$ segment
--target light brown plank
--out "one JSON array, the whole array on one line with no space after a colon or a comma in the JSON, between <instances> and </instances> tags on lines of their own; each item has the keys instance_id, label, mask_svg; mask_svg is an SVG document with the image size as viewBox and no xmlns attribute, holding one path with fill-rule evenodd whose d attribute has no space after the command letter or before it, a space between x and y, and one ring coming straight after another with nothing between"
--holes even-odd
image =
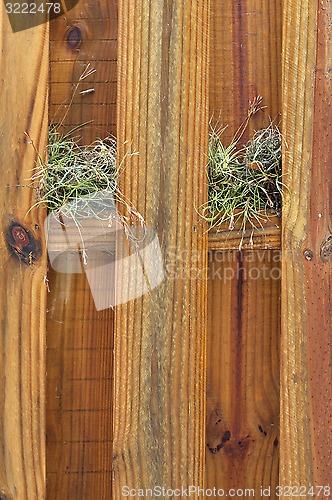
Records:
<instances>
[{"instance_id":1,"label":"light brown plank","mask_svg":"<svg viewBox=\"0 0 332 500\"><path fill-rule=\"evenodd\" d=\"M168 273L160 286L146 295L116 308L115 349L114 447L114 498L120 498L123 485L127 485L137 488L157 485L173 487L189 484L202 484L204 463L205 387L205 368L204 351L205 337L206 239L202 225L198 226L195 209L204 199L204 160L207 148L208 122L207 92L208 12L209 1L165 2L138 0L133 10L126 0L120 0L119 5L118 138L120 146L126 141L139 152L138 156L127 159L123 187L125 193L144 215L148 227L157 231L164 260L174 266L175 277ZM118 269L118 286L121 282L121 262ZM202 270L201 276L196 274L197 267Z\"/></svg>"},{"instance_id":2,"label":"light brown plank","mask_svg":"<svg viewBox=\"0 0 332 500\"><path fill-rule=\"evenodd\" d=\"M43 240L43 210L28 211L35 202L34 193L27 185L36 161L36 153L23 132L28 132L40 154L44 155L47 133L48 28L46 24L13 34L2 2L0 8L0 99L1 113L0 118L1 226L0 246L1 250L0 265L1 284L0 297L1 334L0 339L1 372L0 381L0 497L4 499L45 499L45 338L46 290L44 279L46 272L46 255ZM20 260L20 250L25 258ZM16 239L11 237L15 231Z\"/></svg>"},{"instance_id":3,"label":"light brown plank","mask_svg":"<svg viewBox=\"0 0 332 500\"><path fill-rule=\"evenodd\" d=\"M111 499L112 438L112 363L113 341L113 312L109 309L97 312L85 274L62 274L50 269L49 276L48 312L47 323L48 334L47 349L47 499L54 500L61 498L80 499L94 497L99 499ZM95 93L84 95L77 94L65 120L65 131L87 121L93 121L75 134L82 137L82 144L89 144L98 137L103 138L111 133L115 135L116 111L116 47L117 17L116 2L105 0L94 3L79 2L78 6L67 14L66 18L60 18L51 22L50 120L59 121L67 111L74 87L87 64L91 61L91 67L97 71L90 75L80 89L95 87ZM79 25L83 39L78 49L69 48L67 41L68 30Z\"/></svg>"},{"instance_id":4,"label":"light brown plank","mask_svg":"<svg viewBox=\"0 0 332 500\"><path fill-rule=\"evenodd\" d=\"M329 102L332 90L330 71L332 48L330 34L332 7L330 2L295 2L286 0L284 4L283 21L283 131L289 146L285 159L285 171L289 172L289 185L293 196L288 202L284 218L283 239L282 332L281 363L281 480L281 484L322 485L332 485L331 457L332 453L331 342L332 321L331 314L331 156L332 152L330 135L332 118Z\"/></svg>"},{"instance_id":5,"label":"light brown plank","mask_svg":"<svg viewBox=\"0 0 332 500\"><path fill-rule=\"evenodd\" d=\"M252 251L209 251L207 367L207 443L206 488L237 489L255 489L255 497L260 497L260 487L274 489L278 482L279 448L279 365L280 293L281 257L279 250L256 250ZM246 498L250 494L237 494L237 498ZM268 498L276 498L273 494Z\"/></svg>"}]
</instances>

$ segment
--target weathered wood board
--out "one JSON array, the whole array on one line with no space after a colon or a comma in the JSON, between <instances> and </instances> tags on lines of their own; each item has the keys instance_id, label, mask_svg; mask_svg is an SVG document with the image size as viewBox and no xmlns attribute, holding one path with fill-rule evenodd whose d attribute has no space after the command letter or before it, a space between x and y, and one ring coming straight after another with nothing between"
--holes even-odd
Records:
<instances>
[{"instance_id":1,"label":"weathered wood board","mask_svg":"<svg viewBox=\"0 0 332 500\"><path fill-rule=\"evenodd\" d=\"M231 488L253 488L275 486L278 482L279 448L278 444L279 402L280 272L281 220L275 217L271 224L267 223L263 231L255 231L252 245L250 230L243 241L243 253L236 252L243 236L235 231L212 232L209 239L210 257L210 277L216 266L221 268L221 274L208 281L207 390L207 444L206 483L208 487ZM226 145L247 115L249 101L260 95L267 108L253 117L242 140L247 141L254 131L269 124L270 116L278 124L281 118L281 1L237 0L211 0L210 67L210 115L212 123L229 124L223 135ZM238 259L242 256L253 255L253 262L240 265ZM250 279L250 272L259 274ZM242 267L239 275L236 270Z\"/></svg>"},{"instance_id":2,"label":"weathered wood board","mask_svg":"<svg viewBox=\"0 0 332 500\"><path fill-rule=\"evenodd\" d=\"M280 480L283 485L301 484L306 490L313 485L316 497L331 496L330 490L325 489L318 495L318 486L332 486L332 390L331 347L332 321L331 310L331 258L332 252L331 191L332 180L331 169L331 132L332 116L330 103L332 94L331 65L332 48L331 37L332 7L330 1L313 2L309 0L299 3L287 0L283 4L283 132L289 147L285 155L285 169L292 195L286 206L283 230L283 256L281 375L281 463Z\"/></svg>"},{"instance_id":3,"label":"weathered wood board","mask_svg":"<svg viewBox=\"0 0 332 500\"><path fill-rule=\"evenodd\" d=\"M331 485L332 424L331 391L331 149L330 142L331 50L330 31L332 8L328 2L282 0L213 0L207 1L162 3L137 0L134 11L124 0L120 0L120 64L117 68L118 48L117 1L82 2L50 24L50 56L47 24L13 34L1 3L0 151L3 207L0 269L4 285L1 290L2 332L0 344L2 358L0 426L0 498L45 499L45 315L47 306L47 498L112 498L112 470L114 498L119 498L122 486L202 484L206 452L206 487L273 489L278 482L279 448L281 485ZM26 186L37 155L24 134L27 130L38 151L44 155L48 125L47 94L48 67L50 80L49 119L58 123L66 113L65 130L90 121L80 132L82 144L115 132L117 120L119 144L126 143L141 154L126 160L123 190L143 213L149 226L159 234L163 256L177 272L201 268L200 276L173 280L168 274L162 286L144 297L118 308L116 316L115 392L113 396L113 310L97 312L85 274L62 274L50 269L46 294L46 252L42 230L44 213L39 209L26 213L34 202L33 191ZM280 224L267 225L264 237L256 235L252 251L248 235L241 253L237 251L239 234L212 233L210 239L208 294L207 381L207 428L204 436L206 253L206 238L193 209L204 200L206 183L204 172L208 120L230 125L223 135L229 141L246 115L249 101L262 94L267 110L254 116L243 141L272 117L278 124L283 99L282 129L289 147L283 160L292 193L284 213L282 287L280 283ZM93 71L73 97L73 89L88 63ZM115 404L115 445L112 451L112 408ZM281 289L282 293L282 343L279 351ZM281 393L279 397L279 353L281 357ZM279 398L281 403L281 433L279 437ZM283 59L280 52L283 14ZM208 72L209 39L211 53Z\"/></svg>"},{"instance_id":4,"label":"weathered wood board","mask_svg":"<svg viewBox=\"0 0 332 500\"><path fill-rule=\"evenodd\" d=\"M274 488L278 484L279 446L279 367L281 255L279 250L249 250L248 251L209 251L208 309L207 365L207 437L206 487L225 489L254 489L257 496L261 486Z\"/></svg>"},{"instance_id":5,"label":"weathered wood board","mask_svg":"<svg viewBox=\"0 0 332 500\"><path fill-rule=\"evenodd\" d=\"M207 100L208 82L208 1L167 2L139 0L133 10L127 0L119 0L118 140L120 145L126 142L140 154L127 159L123 186L124 192L142 213L149 228L158 234L162 255L167 266L164 282L149 293L116 309L115 334L114 457L114 498L120 498L123 486L150 488L158 485L172 488L188 484L202 484L205 452L205 361L206 239L202 225L198 225L195 210L205 199L203 167L207 150L208 116ZM121 281L121 263L117 275Z\"/></svg>"},{"instance_id":6,"label":"weathered wood board","mask_svg":"<svg viewBox=\"0 0 332 500\"><path fill-rule=\"evenodd\" d=\"M264 113L260 113L253 118L243 139L246 140L252 136L253 130L269 124L269 117L276 120L275 124L280 122L281 102L281 23L282 17L281 0L211 0L211 31L210 42L211 46L210 69L210 117L213 123L228 125L224 133L226 143L231 139L241 123L246 117L248 109L248 101L259 95L263 97L263 104L267 107Z\"/></svg>"},{"instance_id":7,"label":"weathered wood board","mask_svg":"<svg viewBox=\"0 0 332 500\"><path fill-rule=\"evenodd\" d=\"M24 132L29 134L41 156L44 156L48 125L47 91L48 75L48 24L13 33L2 1L0 7L0 66L1 70L0 87L0 148L1 198L0 273L1 277L0 306L1 325L0 346L1 367L0 386L0 497L4 499L36 500L45 498L45 340L46 286L44 280L46 273L46 255L43 234L43 210L35 209L27 213L35 202L34 191L28 185L36 159L36 152Z\"/></svg>"},{"instance_id":8,"label":"weathered wood board","mask_svg":"<svg viewBox=\"0 0 332 500\"><path fill-rule=\"evenodd\" d=\"M51 269L48 274L50 291L48 295L47 340L47 499L52 500L63 498L111 498L112 440L112 364L113 342L113 311L109 309L97 311L85 272L81 274L63 274ZM117 13L116 2L106 0L93 3L81 2L65 16L50 23L50 120L59 123L65 114L64 126L66 131L92 120L74 135L82 137L81 144L89 144L97 138L116 133L116 103ZM83 81L73 99L73 90L88 63L94 72ZM93 92L79 93L94 88Z\"/></svg>"},{"instance_id":9,"label":"weathered wood board","mask_svg":"<svg viewBox=\"0 0 332 500\"><path fill-rule=\"evenodd\" d=\"M82 131L82 143L88 144L98 137L104 137L109 134L116 135L117 41L117 8L116 1L89 3L80 0L75 8L68 13L51 22L50 37L50 119L55 122L60 122L66 113L64 122L67 132L75 126L91 121ZM82 81L77 92L73 96L73 91L80 77L89 63L89 70L96 70L90 76Z\"/></svg>"}]
</instances>

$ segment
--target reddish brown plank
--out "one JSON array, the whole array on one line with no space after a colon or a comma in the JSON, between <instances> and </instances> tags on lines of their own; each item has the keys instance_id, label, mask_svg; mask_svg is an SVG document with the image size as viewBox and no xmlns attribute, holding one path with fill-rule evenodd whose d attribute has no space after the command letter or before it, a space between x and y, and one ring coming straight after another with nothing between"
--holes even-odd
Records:
<instances>
[{"instance_id":1,"label":"reddish brown plank","mask_svg":"<svg viewBox=\"0 0 332 500\"><path fill-rule=\"evenodd\" d=\"M257 250L253 251L223 251L209 252L208 310L207 368L207 447L206 484L207 488L236 489L253 489L259 498L260 486L275 488L278 483L279 445L279 357L281 257L279 250ZM245 494L237 494L237 498L246 498Z\"/></svg>"},{"instance_id":2,"label":"reddish brown plank","mask_svg":"<svg viewBox=\"0 0 332 500\"><path fill-rule=\"evenodd\" d=\"M259 113L252 119L247 132L244 136L244 140L249 139L253 130L269 124L269 116L280 121L281 98L281 0L211 0L211 34L210 41L211 47L210 70L210 114L214 124L218 119L220 124L229 125L223 136L226 143L230 140L237 129L246 116L248 108L248 101L258 95L264 96L263 103L268 107L264 113Z\"/></svg>"},{"instance_id":3,"label":"reddish brown plank","mask_svg":"<svg viewBox=\"0 0 332 500\"><path fill-rule=\"evenodd\" d=\"M210 250L235 250L240 248L244 250L261 249L281 249L281 219L276 216L271 216L270 219L266 219L265 221L261 221L262 227L258 229L249 228L244 231L240 228L240 224L236 224L233 230L229 230L229 224L225 223L217 230L210 230L208 234L208 244Z\"/></svg>"},{"instance_id":4,"label":"reddish brown plank","mask_svg":"<svg viewBox=\"0 0 332 500\"><path fill-rule=\"evenodd\" d=\"M207 453L206 484L210 487L217 486L221 488L256 488L261 485L272 486L277 484L278 472L278 446L273 447L277 437L279 405L278 379L279 375L278 356L278 341L280 333L279 308L280 275L263 277L265 264L270 271L274 265L280 268L280 263L273 264L272 256L277 255L281 245L281 220L275 217L272 224L264 224L264 231L247 231L243 240L240 232L234 231L210 232L209 249L217 251L209 265L222 267L221 277L209 280L207 376L208 411L207 430L207 441L212 450ZM228 143L247 114L249 100L258 95L263 96L266 111L257 113L252 119L242 141L246 141L252 136L253 130L269 125L269 117L280 119L281 101L281 0L266 1L258 0L211 0L210 114L212 123L229 124L223 136L224 142ZM249 272L251 266L257 265L259 277L240 284L236 271L237 263L226 258L240 254L231 251L239 248L241 242L244 256L253 248L256 264L247 263L243 272ZM215 453L227 430L232 434L230 440ZM221 254L226 260L218 263L213 261ZM229 277L234 271L234 278L224 280L224 274ZM260 254L264 256L263 262L258 261ZM258 425L265 431L260 432ZM220 417L222 421L215 425Z\"/></svg>"},{"instance_id":5,"label":"reddish brown plank","mask_svg":"<svg viewBox=\"0 0 332 500\"><path fill-rule=\"evenodd\" d=\"M49 275L48 314L47 365L48 369L47 392L48 399L47 408L47 498L51 500L61 498L79 499L88 498L93 494L97 498L111 498L112 438L112 368L113 336L113 311L109 309L98 312L85 274L63 274L50 269ZM116 2L106 0L89 4L81 2L63 18L51 22L50 120L59 122L67 112L64 123L66 131L85 122L93 121L74 134L85 144L116 132L116 99L117 15ZM75 86L88 63L95 71L83 83L69 108ZM81 39L78 47L72 47L68 41L68 32L72 41L78 35ZM94 93L83 95L78 92L86 88L94 88Z\"/></svg>"},{"instance_id":6,"label":"reddish brown plank","mask_svg":"<svg viewBox=\"0 0 332 500\"><path fill-rule=\"evenodd\" d=\"M332 116L329 102L332 90L330 67L332 49L331 30L332 7L329 1L318 2L304 1L299 4L286 0L284 4L283 63L283 129L289 148L285 156L285 169L288 173L288 181L292 194L287 203L284 219L283 238L283 278L281 372L282 391L281 408L281 472L280 477L282 485L301 484L308 490L312 485L317 498L332 495L328 488L319 493L318 487L332 484L331 456L332 452L332 394L331 333L332 329L331 306L331 257L332 253L331 212L331 130Z\"/></svg>"}]
</instances>

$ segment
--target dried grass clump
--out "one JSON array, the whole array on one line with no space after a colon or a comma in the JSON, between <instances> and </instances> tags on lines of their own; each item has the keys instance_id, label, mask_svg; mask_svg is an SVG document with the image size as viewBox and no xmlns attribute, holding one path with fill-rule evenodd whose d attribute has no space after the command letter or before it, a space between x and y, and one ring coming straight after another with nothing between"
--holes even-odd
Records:
<instances>
[{"instance_id":1,"label":"dried grass clump","mask_svg":"<svg viewBox=\"0 0 332 500\"><path fill-rule=\"evenodd\" d=\"M208 166L208 184L209 196L208 201L201 209L201 216L210 223L210 228L217 227L228 221L230 230L239 227L244 232L248 227L253 229L262 227L263 220L267 220L272 215L280 215L283 196L282 190L284 186L282 179L282 137L279 128L272 123L266 128L255 132L254 137L243 147L238 148L239 140L243 133L244 127L226 148L222 141L222 134L225 128L211 130L209 141Z\"/></svg>"},{"instance_id":2,"label":"dried grass clump","mask_svg":"<svg viewBox=\"0 0 332 500\"><path fill-rule=\"evenodd\" d=\"M49 141L47 149L47 159L46 163L40 162L32 179L36 185L36 191L38 202L46 205L49 211L66 211L66 207L74 210L76 204L86 197L102 190L106 190L116 197L118 172L116 156L116 141L110 137L103 140L99 139L90 146L80 146L75 140L71 133L62 135L55 126L51 126L49 134Z\"/></svg>"},{"instance_id":3,"label":"dried grass clump","mask_svg":"<svg viewBox=\"0 0 332 500\"><path fill-rule=\"evenodd\" d=\"M30 136L26 133L36 152L38 160L34 173L30 179L30 186L35 189L37 201L31 209L41 204L45 205L47 209L62 221L63 216L73 218L78 225L80 220L85 217L103 220L114 219L115 209L114 201L116 205L116 219L124 228L126 233L130 235L130 225L138 222L141 226L145 226L144 219L130 201L126 199L120 189L118 181L126 158L138 154L137 152L123 152L121 162L117 157L117 146L116 141L112 136L97 140L92 144L84 146L79 145L79 138L74 135L89 122L77 126L66 134L60 132L81 83L97 71L89 63L83 71L74 89L67 109L61 119L56 123L52 122L50 127L45 161L36 148ZM82 91L83 95L88 91Z\"/></svg>"},{"instance_id":4,"label":"dried grass clump","mask_svg":"<svg viewBox=\"0 0 332 500\"><path fill-rule=\"evenodd\" d=\"M117 208L124 207L124 210L117 211L116 219L124 228L127 234L130 234L130 224L137 222L142 226L146 225L144 219L129 200L127 200L121 191L118 182L119 176L122 169L122 162L118 162L116 154L117 150L116 140L110 137L99 139L89 146L80 146L73 134L79 127L66 134L61 134L56 126L52 125L49 132L49 140L47 148L47 159L44 163L38 154L39 161L31 180L36 193L37 201L34 206L42 204L57 217L63 221L63 217L70 217L77 223L86 217L103 220L114 219L115 209L114 203L117 202ZM124 159L137 153L124 153Z\"/></svg>"}]
</instances>

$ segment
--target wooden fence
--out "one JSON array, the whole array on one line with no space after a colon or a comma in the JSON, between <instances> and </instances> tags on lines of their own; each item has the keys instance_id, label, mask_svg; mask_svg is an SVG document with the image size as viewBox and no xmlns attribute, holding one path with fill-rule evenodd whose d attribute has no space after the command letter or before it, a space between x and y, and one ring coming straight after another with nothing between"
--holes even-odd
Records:
<instances>
[{"instance_id":1,"label":"wooden fence","mask_svg":"<svg viewBox=\"0 0 332 500\"><path fill-rule=\"evenodd\" d=\"M51 22L13 33L2 2L1 6L0 153L2 180L1 287L0 466L0 499L121 499L124 484L134 488L197 486L228 489L270 489L269 498L277 498L277 486L301 485L329 498L327 488L319 493L318 486L332 486L330 458L332 450L331 343L331 145L329 138L331 126L331 4L325 0L223 0L149 1L101 0L91 3L80 0L75 7ZM49 121L59 121L65 112L67 130L90 120L81 131L83 144L111 133L117 136L120 155L125 143L140 154L126 158L121 190L142 212L149 227L157 231L165 263L172 262L172 271L152 293L112 309L96 311L86 274L64 274L48 269L43 229L44 209L28 211L34 202L33 191L27 185L37 153L45 150ZM269 116L280 122L285 142L283 166L292 195L286 197L282 225L277 218L255 237L253 249L247 237L239 252L239 233L208 233L194 210L207 198L206 157L209 118L230 124L224 138L230 138L247 113L248 100L262 94L267 110L255 116L247 133L269 123ZM74 87L88 63L94 71L71 101Z\"/></svg>"}]
</instances>

